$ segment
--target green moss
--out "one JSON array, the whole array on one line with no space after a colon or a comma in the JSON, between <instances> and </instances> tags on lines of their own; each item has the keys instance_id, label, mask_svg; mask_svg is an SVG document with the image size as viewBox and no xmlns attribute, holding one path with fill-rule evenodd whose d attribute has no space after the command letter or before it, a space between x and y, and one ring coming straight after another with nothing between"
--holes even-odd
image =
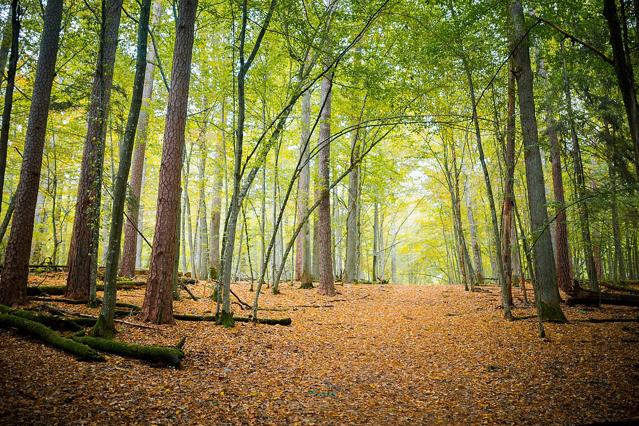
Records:
<instances>
[{"instance_id":1,"label":"green moss","mask_svg":"<svg viewBox=\"0 0 639 426\"><path fill-rule=\"evenodd\" d=\"M101 337L107 339L112 339L116 332L115 328L113 324L109 325L106 319L101 312L89 334L94 337Z\"/></svg>"},{"instance_id":2,"label":"green moss","mask_svg":"<svg viewBox=\"0 0 639 426\"><path fill-rule=\"evenodd\" d=\"M230 328L234 327L235 321L232 314L228 312L222 311L220 314L218 323L225 327L226 328Z\"/></svg>"},{"instance_id":3,"label":"green moss","mask_svg":"<svg viewBox=\"0 0 639 426\"><path fill-rule=\"evenodd\" d=\"M123 356L174 366L179 366L184 354L182 350L176 347L161 346L132 344L96 337L86 336L74 337L74 341L87 345L95 349L106 352Z\"/></svg>"},{"instance_id":4,"label":"green moss","mask_svg":"<svg viewBox=\"0 0 639 426\"><path fill-rule=\"evenodd\" d=\"M540 301L539 304L539 313L541 321L547 322L566 323L567 320L559 305L554 306L550 304Z\"/></svg>"},{"instance_id":5,"label":"green moss","mask_svg":"<svg viewBox=\"0 0 639 426\"><path fill-rule=\"evenodd\" d=\"M306 282L302 281L304 282L301 282L299 289L313 289L314 287L311 281Z\"/></svg>"},{"instance_id":6,"label":"green moss","mask_svg":"<svg viewBox=\"0 0 639 426\"><path fill-rule=\"evenodd\" d=\"M0 313L0 326L9 327L14 327L27 334L49 344L54 347L62 350L73 355L82 360L93 361L104 361L104 356L100 354L88 346L79 342L64 337L57 332L46 326L38 322L33 321L13 315L4 313Z\"/></svg>"}]
</instances>

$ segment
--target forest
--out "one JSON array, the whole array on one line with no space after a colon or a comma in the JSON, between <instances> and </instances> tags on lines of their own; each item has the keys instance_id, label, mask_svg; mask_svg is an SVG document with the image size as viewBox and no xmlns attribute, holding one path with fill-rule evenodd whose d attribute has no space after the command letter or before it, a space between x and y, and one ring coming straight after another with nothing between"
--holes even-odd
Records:
<instances>
[{"instance_id":1,"label":"forest","mask_svg":"<svg viewBox=\"0 0 639 426\"><path fill-rule=\"evenodd\" d=\"M0 10L0 423L195 424L598 424L639 422L639 84L639 0L82 0L2 0Z\"/></svg>"}]
</instances>

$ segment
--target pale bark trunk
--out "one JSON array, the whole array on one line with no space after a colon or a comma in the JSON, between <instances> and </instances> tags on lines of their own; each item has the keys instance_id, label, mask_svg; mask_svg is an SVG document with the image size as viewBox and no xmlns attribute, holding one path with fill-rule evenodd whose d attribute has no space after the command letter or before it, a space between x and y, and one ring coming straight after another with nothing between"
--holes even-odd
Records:
<instances>
[{"instance_id":1,"label":"pale bark trunk","mask_svg":"<svg viewBox=\"0 0 639 426\"><path fill-rule=\"evenodd\" d=\"M298 184L298 195L297 218L298 222L301 222L308 212L308 205L310 193L310 126L311 92L309 88L304 94L302 98L302 114L301 131L300 152L302 168L300 172ZM311 265L310 226L307 220L303 226L302 230L296 240L296 257L295 261L296 279L300 281L302 287L312 286Z\"/></svg>"},{"instance_id":2,"label":"pale bark trunk","mask_svg":"<svg viewBox=\"0 0 639 426\"><path fill-rule=\"evenodd\" d=\"M344 277L344 283L353 283L358 281L357 275L359 260L359 242L360 238L358 225L359 205L359 190L360 186L359 177L360 167L354 167L349 176L348 197L347 232L346 241L346 255ZM359 133L357 129L352 133L351 144L351 163L355 159L359 157Z\"/></svg>"}]
</instances>

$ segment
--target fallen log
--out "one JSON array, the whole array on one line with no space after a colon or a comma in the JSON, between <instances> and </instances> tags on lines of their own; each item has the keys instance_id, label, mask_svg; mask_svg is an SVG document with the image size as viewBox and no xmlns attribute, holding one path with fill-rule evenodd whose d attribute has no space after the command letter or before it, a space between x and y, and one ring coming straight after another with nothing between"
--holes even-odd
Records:
<instances>
[{"instance_id":1,"label":"fallen log","mask_svg":"<svg viewBox=\"0 0 639 426\"><path fill-rule=\"evenodd\" d=\"M291 325L292 321L291 318L274 319L264 318L260 318L256 319L248 317L235 317L234 315L233 319L234 321L247 323L252 322L256 322L260 324L275 325L282 325L286 326ZM173 316L175 320L192 321L217 321L217 317L214 315L201 315L179 314L174 314Z\"/></svg>"},{"instance_id":2,"label":"fallen log","mask_svg":"<svg viewBox=\"0 0 639 426\"><path fill-rule=\"evenodd\" d=\"M37 296L31 296L30 299L35 301L54 302L76 305L82 304L86 304L89 302L86 300L80 300L61 298L57 298ZM141 307L137 305L121 302L117 302L116 307L126 308L136 312L141 310ZM102 300L98 298L97 302L99 306L102 302Z\"/></svg>"},{"instance_id":3,"label":"fallen log","mask_svg":"<svg viewBox=\"0 0 639 426\"><path fill-rule=\"evenodd\" d=\"M89 336L74 336L73 340L100 351L162 364L178 367L185 353L178 347L133 344Z\"/></svg>"},{"instance_id":4,"label":"fallen log","mask_svg":"<svg viewBox=\"0 0 639 426\"><path fill-rule=\"evenodd\" d=\"M568 306L578 305L597 306L601 304L605 304L621 306L639 307L639 295L618 294L595 292L579 288L574 294L567 298L566 303Z\"/></svg>"},{"instance_id":5,"label":"fallen log","mask_svg":"<svg viewBox=\"0 0 639 426\"><path fill-rule=\"evenodd\" d=\"M53 329L63 331L78 331L83 329L82 325L77 322L74 318L67 318L59 316L46 314L30 310L17 309L13 309L5 305L0 305L0 312L2 313L9 314L23 318L43 324Z\"/></svg>"},{"instance_id":6,"label":"fallen log","mask_svg":"<svg viewBox=\"0 0 639 426\"><path fill-rule=\"evenodd\" d=\"M16 328L22 332L38 339L56 348L75 356L80 360L93 361L105 361L104 356L85 344L64 337L54 330L38 322L10 314L0 313L0 326Z\"/></svg>"},{"instance_id":7,"label":"fallen log","mask_svg":"<svg viewBox=\"0 0 639 426\"><path fill-rule=\"evenodd\" d=\"M50 286L27 286L27 296L54 295L64 295L66 290L66 286ZM145 285L146 283L142 281L123 280L117 282L117 290L123 290L136 289L141 287ZM96 284L96 291L104 291L104 284Z\"/></svg>"},{"instance_id":8,"label":"fallen log","mask_svg":"<svg viewBox=\"0 0 639 426\"><path fill-rule=\"evenodd\" d=\"M600 285L608 289L625 292L636 294L639 294L639 290L636 289L622 284L617 284L609 282L600 282Z\"/></svg>"}]
</instances>

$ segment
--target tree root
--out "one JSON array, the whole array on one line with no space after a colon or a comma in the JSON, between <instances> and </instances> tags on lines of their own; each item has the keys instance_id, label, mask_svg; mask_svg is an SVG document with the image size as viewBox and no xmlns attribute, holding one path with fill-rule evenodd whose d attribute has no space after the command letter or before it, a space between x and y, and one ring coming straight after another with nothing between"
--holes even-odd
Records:
<instances>
[{"instance_id":1,"label":"tree root","mask_svg":"<svg viewBox=\"0 0 639 426\"><path fill-rule=\"evenodd\" d=\"M0 313L0 326L7 327L13 327L54 347L62 350L75 356L79 359L89 361L105 361L104 356L85 344L67 338L41 323L10 314Z\"/></svg>"}]
</instances>

